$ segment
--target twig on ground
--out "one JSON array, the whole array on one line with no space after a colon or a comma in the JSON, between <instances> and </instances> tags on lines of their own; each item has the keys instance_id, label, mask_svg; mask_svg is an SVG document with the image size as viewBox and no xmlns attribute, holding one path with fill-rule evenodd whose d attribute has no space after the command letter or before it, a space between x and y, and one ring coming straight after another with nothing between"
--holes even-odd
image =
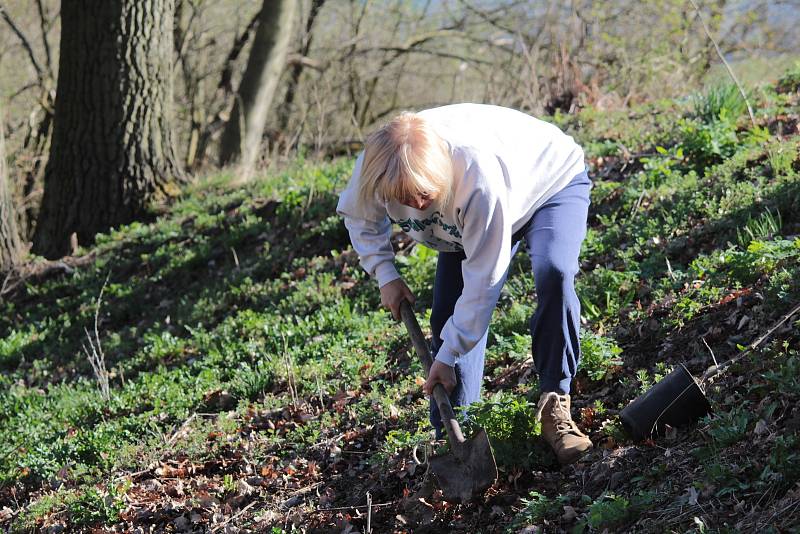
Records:
<instances>
[{"instance_id":1,"label":"twig on ground","mask_svg":"<svg viewBox=\"0 0 800 534\"><path fill-rule=\"evenodd\" d=\"M341 433L337 435L327 439L327 440L320 441L308 447L308 450L313 450L317 448L322 446L327 447L333 443L342 439L345 434Z\"/></svg>"},{"instance_id":2,"label":"twig on ground","mask_svg":"<svg viewBox=\"0 0 800 534\"><path fill-rule=\"evenodd\" d=\"M299 489L289 493L288 496L293 496L302 495L308 493L317 488L323 485L323 482L318 482Z\"/></svg>"},{"instance_id":3,"label":"twig on ground","mask_svg":"<svg viewBox=\"0 0 800 534\"><path fill-rule=\"evenodd\" d=\"M258 502L257 498L236 513L227 518L226 520L221 523L212 527L211 532L216 532L224 528L227 524L241 516Z\"/></svg>"},{"instance_id":4,"label":"twig on ground","mask_svg":"<svg viewBox=\"0 0 800 534\"><path fill-rule=\"evenodd\" d=\"M321 408L321 410L324 410L325 406L324 397L323 398L321 379L319 372L317 370L316 375L317 391L320 404Z\"/></svg>"},{"instance_id":5,"label":"twig on ground","mask_svg":"<svg viewBox=\"0 0 800 534\"><path fill-rule=\"evenodd\" d=\"M306 494L319 487L324 483L319 482L300 489L288 494L289 498L285 500L281 503L280 508L285 511L298 505L303 501L303 496Z\"/></svg>"},{"instance_id":6,"label":"twig on ground","mask_svg":"<svg viewBox=\"0 0 800 534\"><path fill-rule=\"evenodd\" d=\"M786 321L794 315L800 310L800 304L799 304L788 312L777 322L763 335L747 348L750 350L754 350L770 336Z\"/></svg>"},{"instance_id":7,"label":"twig on ground","mask_svg":"<svg viewBox=\"0 0 800 534\"><path fill-rule=\"evenodd\" d=\"M215 417L218 415L213 413L193 412L169 438L165 439L165 444L168 449L172 447L183 432L188 428L192 421L198 417ZM162 460L170 451L168 450L164 450L158 459Z\"/></svg>"},{"instance_id":8,"label":"twig on ground","mask_svg":"<svg viewBox=\"0 0 800 534\"><path fill-rule=\"evenodd\" d=\"M137 477L151 472L152 470L148 468L143 470L128 473L120 474L113 478L114 481L121 480L128 478L133 479Z\"/></svg>"},{"instance_id":9,"label":"twig on ground","mask_svg":"<svg viewBox=\"0 0 800 534\"><path fill-rule=\"evenodd\" d=\"M777 516L782 515L791 509L800 506L800 501L796 500L791 500L788 505L777 511L773 513L770 517L763 525L772 525Z\"/></svg>"},{"instance_id":10,"label":"twig on ground","mask_svg":"<svg viewBox=\"0 0 800 534\"><path fill-rule=\"evenodd\" d=\"M318 508L308 511L308 513L330 512L341 511L356 510L365 509L369 507L366 505L355 505L351 506L340 507L324 508ZM372 504L370 506L374 509L379 507L383 507L396 505L401 501L390 501L392 502Z\"/></svg>"},{"instance_id":11,"label":"twig on ground","mask_svg":"<svg viewBox=\"0 0 800 534\"><path fill-rule=\"evenodd\" d=\"M371 522L372 510L372 497L369 491L366 492L367 508L367 517L366 534L372 534Z\"/></svg>"},{"instance_id":12,"label":"twig on ground","mask_svg":"<svg viewBox=\"0 0 800 534\"><path fill-rule=\"evenodd\" d=\"M172 446L175 442L180 434L187 428L196 417L198 413L193 413L190 417L186 419L176 431L170 437L167 441L167 445Z\"/></svg>"},{"instance_id":13,"label":"twig on ground","mask_svg":"<svg viewBox=\"0 0 800 534\"><path fill-rule=\"evenodd\" d=\"M284 349L283 354L287 372L287 384L292 401L293 408L297 409L298 405L298 400L294 368L291 356L289 352L288 341L285 335L282 334Z\"/></svg>"},{"instance_id":14,"label":"twig on ground","mask_svg":"<svg viewBox=\"0 0 800 534\"><path fill-rule=\"evenodd\" d=\"M718 365L711 366L705 371L700 380L701 383L705 383L708 380L726 371L729 367L743 358L758 347L791 317L800 311L800 303L781 317L766 333L752 343L742 352L730 359Z\"/></svg>"},{"instance_id":15,"label":"twig on ground","mask_svg":"<svg viewBox=\"0 0 800 534\"><path fill-rule=\"evenodd\" d=\"M705 337L701 337L702 340L705 345L709 351L710 353L715 366L718 366L718 363L716 359L715 355L713 351L705 339Z\"/></svg>"},{"instance_id":16,"label":"twig on ground","mask_svg":"<svg viewBox=\"0 0 800 534\"><path fill-rule=\"evenodd\" d=\"M77 257L70 257L59 260L52 261L46 260L39 260L33 261L16 266L16 268L8 273L8 279L4 281L2 289L0 291L0 296L4 296L13 292L19 287L30 279L39 280L45 279L54 273L72 274L76 268L82 267L93 262L95 258L95 252L93 251L83 256Z\"/></svg>"},{"instance_id":17,"label":"twig on ground","mask_svg":"<svg viewBox=\"0 0 800 534\"><path fill-rule=\"evenodd\" d=\"M665 258L668 274L673 281L676 279L675 275L673 271L670 263L668 258L665 257Z\"/></svg>"},{"instance_id":18,"label":"twig on ground","mask_svg":"<svg viewBox=\"0 0 800 534\"><path fill-rule=\"evenodd\" d=\"M634 220L637 214L645 195L647 192L647 188L643 188L642 191L633 207L629 215L627 223L631 223Z\"/></svg>"}]
</instances>

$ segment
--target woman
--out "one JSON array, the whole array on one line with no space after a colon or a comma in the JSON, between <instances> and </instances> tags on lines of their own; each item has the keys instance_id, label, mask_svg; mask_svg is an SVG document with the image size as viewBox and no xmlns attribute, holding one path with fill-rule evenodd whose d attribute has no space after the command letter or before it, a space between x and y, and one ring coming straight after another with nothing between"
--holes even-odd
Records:
<instances>
[{"instance_id":1,"label":"woman","mask_svg":"<svg viewBox=\"0 0 800 534\"><path fill-rule=\"evenodd\" d=\"M396 271L390 238L392 222L396 224L414 240L439 251L431 319L435 360L423 389L429 395L434 384L443 383L455 405L465 405L479 399L489 322L518 242L524 238L532 264L537 293L537 309L530 323L534 359L542 392L538 405L543 435L562 463L574 462L593 445L571 420L569 391L580 359L579 333L580 307L574 286L580 248L585 235L591 183L586 173L582 149L557 127L514 110L490 105L456 104L413 113L402 113L369 136L338 206L363 267L379 284L382 302L398 320L401 300L414 301L414 296ZM430 419L440 436L442 425L434 402Z\"/></svg>"}]
</instances>

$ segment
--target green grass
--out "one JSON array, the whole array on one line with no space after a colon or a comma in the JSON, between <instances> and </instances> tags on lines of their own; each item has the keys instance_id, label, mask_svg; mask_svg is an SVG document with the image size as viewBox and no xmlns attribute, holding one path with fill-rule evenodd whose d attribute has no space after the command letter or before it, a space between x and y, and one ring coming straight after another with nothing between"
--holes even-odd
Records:
<instances>
[{"instance_id":1,"label":"green grass","mask_svg":"<svg viewBox=\"0 0 800 534\"><path fill-rule=\"evenodd\" d=\"M21 508L8 525L34 531L53 517L67 517L71 528L131 522L128 505L142 490L136 471L157 479L177 465L191 464L211 495L223 500L236 495L238 483L257 474L265 480L260 496L279 518L258 527L284 529L288 517L275 501L316 482L327 506L350 507L368 491L387 503L418 487L422 471L409 466L411 450L430 440L427 407L416 380L422 373L404 332L379 306L379 293L360 268L334 205L352 167L351 159L315 164L300 160L283 173L233 188L222 175L190 187L171 208L148 223L135 223L98 237L94 262L69 274L29 282L0 306L0 498L15 496ZM674 453L694 469L690 483L680 478L686 467L662 456L674 443L663 441L659 448L627 442L619 423L618 410L682 362L700 372L710 357L701 336L724 358L733 355L800 299L800 190L798 136L774 136L767 122L753 129L731 89L713 89L691 100L655 103L623 114L591 110L552 119L585 145L595 178L590 221L576 286L582 306L582 367L576 380L575 415L598 446L583 471L558 470L535 421L536 375L531 371L528 320L536 308L535 283L525 258L515 258L491 326L484 397L463 416L467 430L481 424L491 436L502 476L495 491L492 520L466 507L470 529L497 532L536 524L588 531L654 526L663 507L684 505L687 484L715 500L709 510L742 514L737 502L755 506L751 491L768 495L759 507L780 499L800 477L797 430L781 426L795 416L790 407L800 400L797 327L735 372L748 377L747 383L721 382L707 392L718 409L684 440ZM418 245L399 254L398 267L416 294L421 318L430 309L436 253ZM99 314L99 336L107 359L110 399L104 401L82 349L94 321L97 298L107 279ZM627 474L614 490L593 483L592 468L635 450L641 458L618 461ZM764 90L752 96L760 114L793 112L788 96ZM752 460L741 453L764 424L781 430L769 445L757 445ZM435 510L438 526L456 520L450 507ZM688 515L674 529L689 530L697 524ZM397 518L394 512L380 518L386 526Z\"/></svg>"}]
</instances>

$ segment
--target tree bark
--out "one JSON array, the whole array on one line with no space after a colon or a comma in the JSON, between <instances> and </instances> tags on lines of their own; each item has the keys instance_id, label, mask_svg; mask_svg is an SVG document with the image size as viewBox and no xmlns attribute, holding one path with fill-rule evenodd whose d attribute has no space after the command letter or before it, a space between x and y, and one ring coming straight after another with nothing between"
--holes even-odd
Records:
<instances>
[{"instance_id":1,"label":"tree bark","mask_svg":"<svg viewBox=\"0 0 800 534\"><path fill-rule=\"evenodd\" d=\"M278 130L282 131L287 128L291 114L293 102L296 96L300 78L305 66L302 61L297 61L292 66L283 103L280 108ZM313 38L312 29L318 14L326 0L312 0L309 14L306 20L305 32L301 46L298 53L301 58L307 57L310 50Z\"/></svg>"},{"instance_id":2,"label":"tree bark","mask_svg":"<svg viewBox=\"0 0 800 534\"><path fill-rule=\"evenodd\" d=\"M22 247L18 232L16 221L17 216L13 206L11 195L7 180L7 169L5 155L5 141L2 112L0 114L0 273L6 272L19 262L22 252Z\"/></svg>"},{"instance_id":3,"label":"tree bark","mask_svg":"<svg viewBox=\"0 0 800 534\"><path fill-rule=\"evenodd\" d=\"M276 91L281 74L284 69L290 45L293 24L299 3L295 0L264 0L253 45L228 124L222 136L220 146L220 164L225 165L239 160L241 167L245 174L249 173L255 163L269 109Z\"/></svg>"},{"instance_id":4,"label":"tree bark","mask_svg":"<svg viewBox=\"0 0 800 534\"><path fill-rule=\"evenodd\" d=\"M217 87L217 97L213 100L222 99L222 108L216 111L203 110L202 113L210 118L204 118L199 133L195 158L191 166L197 168L205 163L207 152L213 137L224 128L226 121L224 117L227 116L226 110L230 107L230 96L234 94L231 82L234 67L243 49L254 33L260 17L259 11L251 20L240 35L236 38L231 49L227 55L222 69Z\"/></svg>"},{"instance_id":5,"label":"tree bark","mask_svg":"<svg viewBox=\"0 0 800 534\"><path fill-rule=\"evenodd\" d=\"M175 182L184 180L173 151L170 129L172 92L173 0L64 0L61 11L62 29L53 136L45 176L44 196L34 239L34 251L51 259L70 253L72 233L83 244L92 242L96 234L141 217L151 202L176 193Z\"/></svg>"}]
</instances>

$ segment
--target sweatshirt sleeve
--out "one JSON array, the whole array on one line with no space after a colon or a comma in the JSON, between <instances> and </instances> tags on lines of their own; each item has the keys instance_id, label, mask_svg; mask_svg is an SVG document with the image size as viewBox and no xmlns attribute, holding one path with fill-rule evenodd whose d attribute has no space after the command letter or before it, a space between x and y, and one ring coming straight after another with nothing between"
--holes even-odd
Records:
<instances>
[{"instance_id":1,"label":"sweatshirt sleeve","mask_svg":"<svg viewBox=\"0 0 800 534\"><path fill-rule=\"evenodd\" d=\"M503 183L502 169L496 161L479 166L474 164L468 169L466 178L475 185L462 210L463 218L462 242L466 257L462 264L462 272L464 283L463 291L456 303L453 314L442 329L441 336L443 343L435 359L451 366L455 365L459 357L473 349L487 329L506 277L511 258L511 247L512 223L508 214L506 196L498 191L505 191L504 187L490 187L493 183L498 186Z\"/></svg>"},{"instance_id":2,"label":"sweatshirt sleeve","mask_svg":"<svg viewBox=\"0 0 800 534\"><path fill-rule=\"evenodd\" d=\"M345 190L341 193L337 207L337 213L343 217L345 226L348 230L352 245L359 257L361 266L377 281L380 287L400 277L394 265L394 252L390 241L391 233L391 224L384 206L377 201L368 203L361 202L359 198L359 179L363 156L363 152L357 159L352 176Z\"/></svg>"}]
</instances>

